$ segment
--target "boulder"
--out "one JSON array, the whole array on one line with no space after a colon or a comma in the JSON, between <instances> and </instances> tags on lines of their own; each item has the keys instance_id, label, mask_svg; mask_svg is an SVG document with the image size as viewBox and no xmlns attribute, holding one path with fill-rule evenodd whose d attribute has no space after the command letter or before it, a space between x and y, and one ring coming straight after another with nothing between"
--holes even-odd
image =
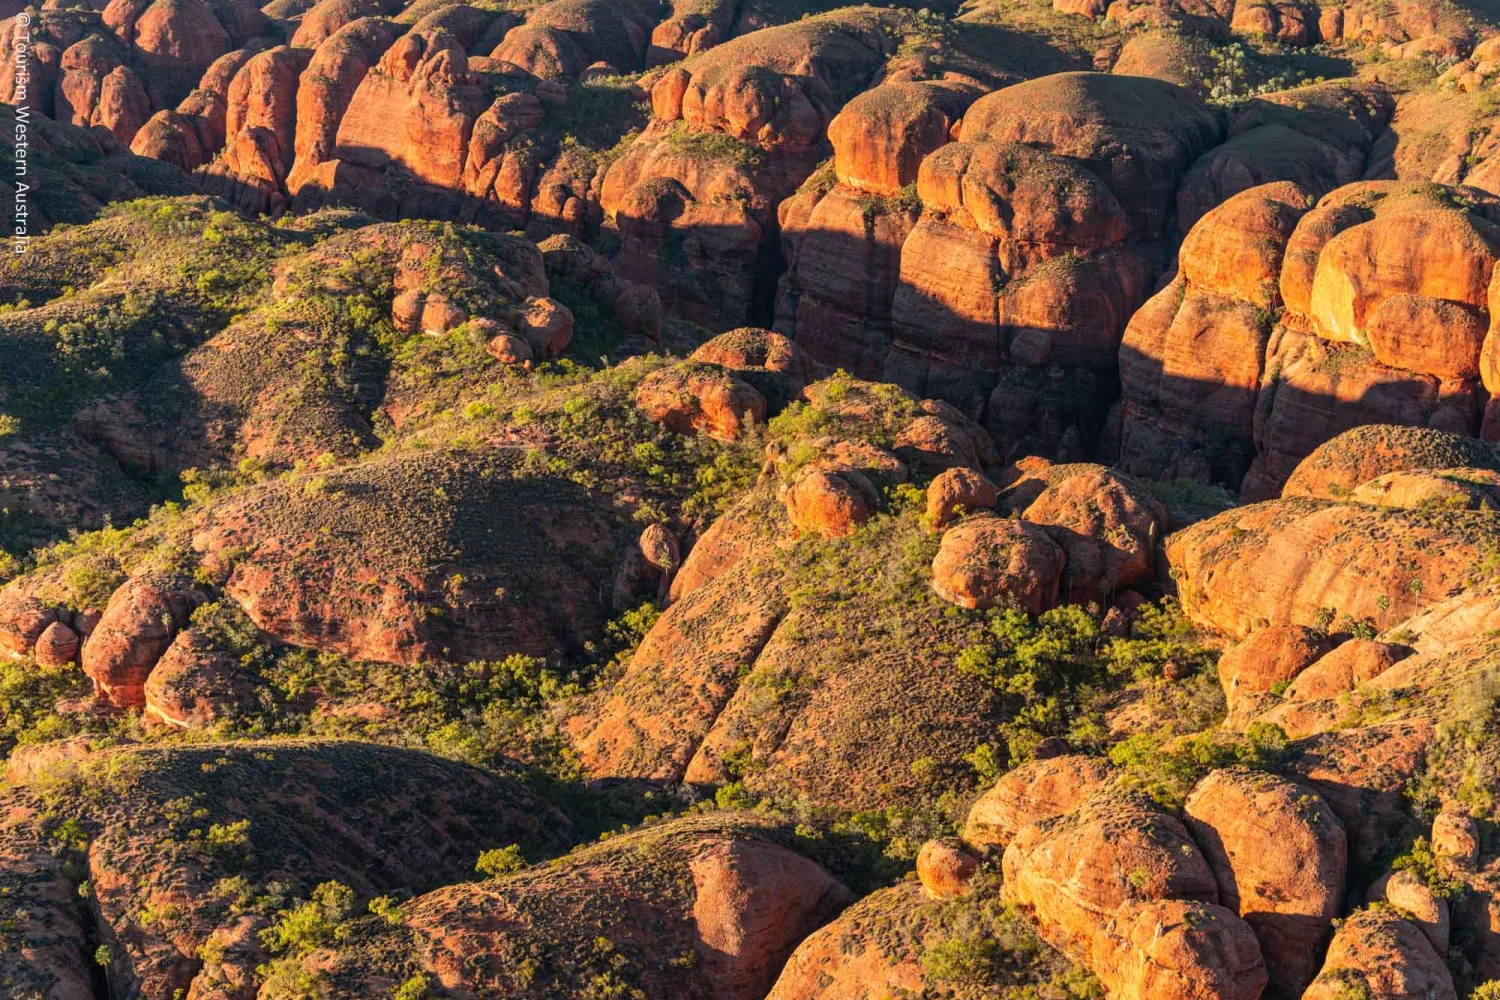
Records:
<instances>
[{"instance_id":1,"label":"boulder","mask_svg":"<svg viewBox=\"0 0 1500 1000\"><path fill-rule=\"evenodd\" d=\"M685 362L650 373L639 383L635 392L635 404L650 419L677 433L703 433L718 440L731 441L738 438L746 426L764 422L766 415L766 400L757 390L724 368L704 363Z\"/></svg>"},{"instance_id":2,"label":"boulder","mask_svg":"<svg viewBox=\"0 0 1500 1000\"><path fill-rule=\"evenodd\" d=\"M804 389L821 376L819 367L802 347L778 333L755 327L742 327L718 335L693 350L690 360L721 366L755 387L766 398L769 413L779 412L790 401L801 396Z\"/></svg>"},{"instance_id":3,"label":"boulder","mask_svg":"<svg viewBox=\"0 0 1500 1000\"><path fill-rule=\"evenodd\" d=\"M1341 820L1318 795L1295 783L1264 773L1219 769L1201 780L1187 799L1184 810L1186 824L1214 871L1223 905L1246 921L1260 944L1269 978L1282 995L1299 996L1317 973L1317 946L1325 939L1341 909L1347 862L1347 844Z\"/></svg>"},{"instance_id":4,"label":"boulder","mask_svg":"<svg viewBox=\"0 0 1500 1000\"><path fill-rule=\"evenodd\" d=\"M13 587L0 592L0 646L16 655L26 655L32 652L43 632L58 619L56 611L37 598Z\"/></svg>"},{"instance_id":5,"label":"boulder","mask_svg":"<svg viewBox=\"0 0 1500 1000\"><path fill-rule=\"evenodd\" d=\"M1419 876L1408 870L1401 870L1383 875L1370 886L1366 894L1367 903L1387 903L1421 930L1438 956L1447 957L1451 930L1449 904L1447 899L1435 895Z\"/></svg>"},{"instance_id":6,"label":"boulder","mask_svg":"<svg viewBox=\"0 0 1500 1000\"><path fill-rule=\"evenodd\" d=\"M1164 535L1169 520L1164 506L1143 486L1128 476L1108 470L1083 469L1073 476L1057 477L1021 512L1022 520L1042 526L1063 550L1066 559L1061 598L1073 603L1110 603L1119 592L1153 579L1157 544Z\"/></svg>"},{"instance_id":7,"label":"boulder","mask_svg":"<svg viewBox=\"0 0 1500 1000\"><path fill-rule=\"evenodd\" d=\"M1305 310L1314 331L1328 340L1375 343L1370 334L1380 311L1392 310L1385 323L1398 328L1383 334L1387 350L1416 359L1441 355L1442 349L1460 347L1470 328L1461 306L1477 313L1487 308L1488 283L1500 250L1500 229L1481 217L1452 207L1400 212L1394 208L1339 232L1321 248ZM1478 351L1445 361L1471 372L1477 371ZM1403 318L1420 325L1399 330ZM1288 306L1296 310L1304 304L1288 299Z\"/></svg>"},{"instance_id":8,"label":"boulder","mask_svg":"<svg viewBox=\"0 0 1500 1000\"><path fill-rule=\"evenodd\" d=\"M940 530L962 513L991 509L995 506L999 495L997 487L980 472L970 468L956 467L941 472L928 487L926 495L926 516L932 531Z\"/></svg>"},{"instance_id":9,"label":"boulder","mask_svg":"<svg viewBox=\"0 0 1500 1000\"><path fill-rule=\"evenodd\" d=\"M916 860L917 875L927 893L935 899L952 899L965 894L978 871L978 860L964 849L964 845L955 838L928 841L920 850Z\"/></svg>"},{"instance_id":10,"label":"boulder","mask_svg":"<svg viewBox=\"0 0 1500 1000\"><path fill-rule=\"evenodd\" d=\"M1002 851L1023 828L1069 813L1104 786L1110 774L1108 763L1101 758L1070 754L1030 761L1008 771L972 805L961 834L965 843L983 852Z\"/></svg>"},{"instance_id":11,"label":"boulder","mask_svg":"<svg viewBox=\"0 0 1500 1000\"><path fill-rule=\"evenodd\" d=\"M1442 809L1434 819L1430 839L1434 853L1458 869L1471 870L1476 866L1480 855L1481 835L1478 823L1471 816L1454 806L1449 806Z\"/></svg>"},{"instance_id":12,"label":"boulder","mask_svg":"<svg viewBox=\"0 0 1500 1000\"><path fill-rule=\"evenodd\" d=\"M76 662L80 646L80 638L73 628L61 621L52 621L42 632L38 638L32 655L38 665L51 668L59 668Z\"/></svg>"},{"instance_id":13,"label":"boulder","mask_svg":"<svg viewBox=\"0 0 1500 1000\"><path fill-rule=\"evenodd\" d=\"M1129 902L1122 904L1092 943L1091 965L1112 1000L1258 1000L1267 983L1267 966L1250 926L1230 910L1211 903L1170 899Z\"/></svg>"},{"instance_id":14,"label":"boulder","mask_svg":"<svg viewBox=\"0 0 1500 1000\"><path fill-rule=\"evenodd\" d=\"M841 537L850 533L873 516L880 504L880 494L865 476L854 470L833 471L813 467L797 477L787 488L785 502L792 522L799 530L826 537Z\"/></svg>"},{"instance_id":15,"label":"boulder","mask_svg":"<svg viewBox=\"0 0 1500 1000\"><path fill-rule=\"evenodd\" d=\"M1393 911L1379 908L1369 908L1358 911L1343 922L1332 939L1322 970L1303 996L1303 1000L1342 1000L1352 993L1375 1000L1403 1000L1420 997L1429 1000L1456 1000L1457 994L1448 968L1419 928Z\"/></svg>"},{"instance_id":16,"label":"boulder","mask_svg":"<svg viewBox=\"0 0 1500 1000\"><path fill-rule=\"evenodd\" d=\"M1087 960L1105 924L1124 904L1172 899L1216 904L1219 894L1212 871L1180 820L1158 811L1138 797L1100 791L1073 812L1022 828L1004 851L1002 899L1020 907L1032 917L1041 936L1058 949L1079 960Z\"/></svg>"},{"instance_id":17,"label":"boulder","mask_svg":"<svg viewBox=\"0 0 1500 1000\"><path fill-rule=\"evenodd\" d=\"M892 445L894 451L907 465L934 473L956 467L982 469L994 464L995 456L993 441L986 431L954 406L940 400L925 399L916 404L921 412L899 430Z\"/></svg>"},{"instance_id":18,"label":"boulder","mask_svg":"<svg viewBox=\"0 0 1500 1000\"><path fill-rule=\"evenodd\" d=\"M1064 551L1038 526L1019 520L982 515L968 518L944 533L932 568L934 589L941 598L962 607L986 609L1008 601L1034 615L1056 605L1064 563Z\"/></svg>"}]
</instances>

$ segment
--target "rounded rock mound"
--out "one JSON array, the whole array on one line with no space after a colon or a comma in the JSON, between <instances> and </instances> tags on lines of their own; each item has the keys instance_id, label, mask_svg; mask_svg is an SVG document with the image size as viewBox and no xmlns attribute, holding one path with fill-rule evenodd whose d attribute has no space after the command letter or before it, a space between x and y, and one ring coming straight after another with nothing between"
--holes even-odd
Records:
<instances>
[{"instance_id":1,"label":"rounded rock mound","mask_svg":"<svg viewBox=\"0 0 1500 1000\"><path fill-rule=\"evenodd\" d=\"M971 609L990 608L1007 601L1034 615L1055 606L1064 564L1064 551L1038 526L1019 520L982 514L968 519L945 532L932 566L934 590L946 601Z\"/></svg>"}]
</instances>

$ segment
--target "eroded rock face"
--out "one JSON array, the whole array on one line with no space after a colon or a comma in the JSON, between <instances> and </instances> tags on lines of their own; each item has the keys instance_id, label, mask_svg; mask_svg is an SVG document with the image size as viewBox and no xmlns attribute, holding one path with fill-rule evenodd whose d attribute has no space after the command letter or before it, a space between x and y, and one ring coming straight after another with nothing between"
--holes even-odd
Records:
<instances>
[{"instance_id":1,"label":"eroded rock face","mask_svg":"<svg viewBox=\"0 0 1500 1000\"><path fill-rule=\"evenodd\" d=\"M1218 665L1220 681L1232 714L1238 701L1285 687L1332 649L1334 643L1323 633L1310 627L1297 625L1285 625L1263 628L1252 632L1249 637L1223 654Z\"/></svg>"},{"instance_id":2,"label":"eroded rock face","mask_svg":"<svg viewBox=\"0 0 1500 1000\"><path fill-rule=\"evenodd\" d=\"M1347 845L1341 820L1315 793L1284 779L1251 772L1215 771L1197 785L1185 804L1185 821L1214 871L1223 905L1243 918L1258 939L1270 980L1284 995L1299 995L1317 974L1316 947L1330 931L1341 906L1347 862Z\"/></svg>"},{"instance_id":3,"label":"eroded rock face","mask_svg":"<svg viewBox=\"0 0 1500 1000\"><path fill-rule=\"evenodd\" d=\"M1488 286L1496 255L1495 207L1487 200L1458 198L1446 189L1383 181L1346 184L1311 204L1309 194L1320 189L1282 182L1249 189L1203 215L1183 243L1178 277L1133 317L1121 353L1123 408L1121 455L1124 468L1146 474L1214 478L1241 487L1248 500L1276 496L1301 459L1335 435L1364 423L1394 423L1474 434L1480 431L1482 348L1489 327ZM1427 239L1442 241L1443 250L1423 250Z\"/></svg>"},{"instance_id":4,"label":"eroded rock face","mask_svg":"<svg viewBox=\"0 0 1500 1000\"><path fill-rule=\"evenodd\" d=\"M1373 908L1359 911L1344 921L1333 937L1321 973L1303 995L1306 1000L1333 1000L1356 988L1376 1000L1395 1000L1408 997L1429 997L1433 1000L1445 1000L1456 997L1451 974L1426 937L1415 925L1391 911Z\"/></svg>"},{"instance_id":5,"label":"eroded rock face","mask_svg":"<svg viewBox=\"0 0 1500 1000\"><path fill-rule=\"evenodd\" d=\"M1288 246L1280 283L1288 332L1267 354L1268 373L1257 422L1257 458L1244 484L1251 499L1275 495L1302 457L1333 434L1361 423L1398 423L1471 433L1479 431L1477 328L1488 326L1487 290L1498 247L1494 204L1480 199L1457 209L1449 190L1416 188L1396 182L1364 182L1333 191L1302 219ZM1443 248L1422 249L1427 239L1441 240Z\"/></svg>"},{"instance_id":6,"label":"eroded rock face","mask_svg":"<svg viewBox=\"0 0 1500 1000\"><path fill-rule=\"evenodd\" d=\"M1280 304L1277 280L1286 243L1312 199L1296 184L1276 183L1243 191L1207 213L1189 231L1180 250L1178 276L1136 312L1125 331L1119 357L1122 392L1121 466L1128 471L1155 477L1190 476L1239 482L1250 462L1257 399L1275 310Z\"/></svg>"},{"instance_id":7,"label":"eroded rock face","mask_svg":"<svg viewBox=\"0 0 1500 1000\"><path fill-rule=\"evenodd\" d=\"M1412 653L1409 648L1401 645L1365 639L1350 639L1319 658L1296 675L1284 692L1288 701L1306 701L1336 697L1373 680L1386 670Z\"/></svg>"},{"instance_id":8,"label":"eroded rock face","mask_svg":"<svg viewBox=\"0 0 1500 1000\"><path fill-rule=\"evenodd\" d=\"M866 85L893 50L901 19L893 12L850 8L741 36L675 65L658 79L650 92L654 121L609 168L601 183L600 206L619 226L623 243L618 258L623 276L655 285L670 312L718 325L748 320L754 300L755 271L773 227L776 204L792 193L823 156L825 131L832 116Z\"/></svg>"}]
</instances>

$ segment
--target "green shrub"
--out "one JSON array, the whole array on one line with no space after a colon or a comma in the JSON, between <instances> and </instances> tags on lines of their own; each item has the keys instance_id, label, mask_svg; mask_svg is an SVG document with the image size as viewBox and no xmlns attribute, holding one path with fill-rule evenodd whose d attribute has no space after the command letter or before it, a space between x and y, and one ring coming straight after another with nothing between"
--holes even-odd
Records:
<instances>
[{"instance_id":1,"label":"green shrub","mask_svg":"<svg viewBox=\"0 0 1500 1000\"><path fill-rule=\"evenodd\" d=\"M475 865L475 870L491 879L497 879L523 870L528 865L518 844L510 844L505 847L486 850L481 853Z\"/></svg>"},{"instance_id":2,"label":"green shrub","mask_svg":"<svg viewBox=\"0 0 1500 1000\"><path fill-rule=\"evenodd\" d=\"M1396 858L1391 865L1393 871L1410 871L1420 879L1435 896L1454 900L1465 892L1466 885L1462 878L1456 875L1435 853L1427 837L1418 837L1408 852Z\"/></svg>"},{"instance_id":3,"label":"green shrub","mask_svg":"<svg viewBox=\"0 0 1500 1000\"><path fill-rule=\"evenodd\" d=\"M280 913L272 924L260 933L261 944L273 955L299 956L316 948L331 944L338 938L344 925L354 913L355 895L352 889L334 880L317 885L308 900Z\"/></svg>"},{"instance_id":4,"label":"green shrub","mask_svg":"<svg viewBox=\"0 0 1500 1000\"><path fill-rule=\"evenodd\" d=\"M430 988L430 980L425 974L419 973L412 976L399 985L392 995L392 1000L427 1000L431 997Z\"/></svg>"}]
</instances>

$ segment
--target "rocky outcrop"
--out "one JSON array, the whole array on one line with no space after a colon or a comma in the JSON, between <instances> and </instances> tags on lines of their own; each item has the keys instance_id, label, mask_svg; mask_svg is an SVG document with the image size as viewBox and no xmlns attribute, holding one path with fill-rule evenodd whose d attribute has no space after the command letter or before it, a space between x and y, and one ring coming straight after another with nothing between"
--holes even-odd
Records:
<instances>
[{"instance_id":1,"label":"rocky outcrop","mask_svg":"<svg viewBox=\"0 0 1500 1000\"><path fill-rule=\"evenodd\" d=\"M891 307L898 281L901 247L914 226L920 205L912 193L923 157L950 141L950 132L977 94L976 88L937 82L889 82L858 95L828 124L828 139L835 153L830 177L826 166L778 207L783 252L788 264L778 292L777 325L823 361L864 377L880 377L892 342ZM862 266L850 266L851 256L858 256Z\"/></svg>"},{"instance_id":2,"label":"rocky outcrop","mask_svg":"<svg viewBox=\"0 0 1500 1000\"><path fill-rule=\"evenodd\" d=\"M945 600L966 608L985 609L1009 602L1031 614L1038 614L1056 605L1065 562L1065 553L1038 524L990 515L969 517L944 533L932 567L932 585L937 594Z\"/></svg>"},{"instance_id":3,"label":"rocky outcrop","mask_svg":"<svg viewBox=\"0 0 1500 1000\"><path fill-rule=\"evenodd\" d=\"M1381 477L1396 473L1457 468L1472 468L1500 471L1500 455L1487 443L1466 435L1428 428L1393 425L1365 425L1347 431L1330 439L1305 457L1291 473L1282 491L1282 496L1333 499L1350 496L1356 489Z\"/></svg>"},{"instance_id":4,"label":"rocky outcrop","mask_svg":"<svg viewBox=\"0 0 1500 1000\"><path fill-rule=\"evenodd\" d=\"M144 85L135 71L125 64L125 53L113 42L96 33L65 49L61 56L55 108L58 119L81 127L104 126L123 143L129 142L151 113L151 102Z\"/></svg>"},{"instance_id":5,"label":"rocky outcrop","mask_svg":"<svg viewBox=\"0 0 1500 1000\"><path fill-rule=\"evenodd\" d=\"M978 799L970 809L963 830L963 841L983 851L1003 850L1022 829L1071 812L1102 787L1111 772L1105 760L1079 755L1064 755L1027 762L1010 770Z\"/></svg>"},{"instance_id":6,"label":"rocky outcrop","mask_svg":"<svg viewBox=\"0 0 1500 1000\"><path fill-rule=\"evenodd\" d=\"M1223 905L1247 921L1260 946L1271 983L1284 995L1298 996L1317 975L1317 946L1331 932L1333 920L1341 911L1347 862L1347 845L1341 821L1317 795L1302 787L1271 775L1237 771L1215 771L1198 783L1185 803L1185 821L1214 871Z\"/></svg>"},{"instance_id":7,"label":"rocky outcrop","mask_svg":"<svg viewBox=\"0 0 1500 1000\"><path fill-rule=\"evenodd\" d=\"M608 169L601 192L601 208L619 227L622 239L618 260L623 276L657 286L670 312L719 325L742 322L751 315L758 263L774 230L776 204L793 191L824 155L827 124L846 102L864 88L893 49L902 22L895 13L852 8L753 33L700 53L668 69L651 87L653 122Z\"/></svg>"},{"instance_id":8,"label":"rocky outcrop","mask_svg":"<svg viewBox=\"0 0 1500 1000\"><path fill-rule=\"evenodd\" d=\"M552 0L529 11L523 24L511 29L490 54L492 58L517 67L538 78L549 80L576 78L587 68L603 63L612 73L630 73L644 68L653 29L665 12L659 0L633 0L623 3L600 0Z\"/></svg>"},{"instance_id":9,"label":"rocky outcrop","mask_svg":"<svg viewBox=\"0 0 1500 1000\"><path fill-rule=\"evenodd\" d=\"M678 433L704 433L719 440L735 440L748 427L765 422L766 402L762 395L732 372L716 365L699 362L684 362L653 373L641 381L635 392L635 403L648 418Z\"/></svg>"},{"instance_id":10,"label":"rocky outcrop","mask_svg":"<svg viewBox=\"0 0 1500 1000\"><path fill-rule=\"evenodd\" d=\"M1423 190L1393 182L1365 182L1336 189L1310 210L1304 191L1283 184L1250 189L1204 216L1183 244L1179 277L1133 317L1121 354L1124 405L1121 458L1125 468L1151 475L1211 476L1234 485L1242 474L1244 495L1252 500L1275 496L1300 460L1329 438L1363 423L1398 423L1474 434L1481 428L1480 354L1488 324L1487 289L1497 244L1483 201L1467 201L1461 210L1440 190ZM1420 247L1424 238L1440 239L1445 249L1429 254Z\"/></svg>"},{"instance_id":11,"label":"rocky outcrop","mask_svg":"<svg viewBox=\"0 0 1500 1000\"><path fill-rule=\"evenodd\" d=\"M1359 503L1288 498L1233 510L1189 527L1166 540L1166 552L1177 580L1183 609L1197 621L1232 636L1243 637L1266 625L1316 626L1326 622L1327 608L1345 620L1372 623L1379 629L1391 627L1468 585L1473 562L1481 558L1495 516L1491 512L1459 510L1439 516L1425 510L1368 506Z\"/></svg>"},{"instance_id":12,"label":"rocky outcrop","mask_svg":"<svg viewBox=\"0 0 1500 1000\"><path fill-rule=\"evenodd\" d=\"M1419 928L1389 909L1369 908L1357 912L1343 923L1333 937L1321 973L1303 995L1306 1000L1334 1000L1355 990L1376 1000L1396 1000L1409 997L1428 997L1434 1000L1453 1000L1457 997L1449 970Z\"/></svg>"},{"instance_id":13,"label":"rocky outcrop","mask_svg":"<svg viewBox=\"0 0 1500 1000\"><path fill-rule=\"evenodd\" d=\"M979 510L992 509L999 499L998 487L980 472L969 468L959 467L946 470L933 479L927 490L926 499L927 518L933 530L939 530L963 514Z\"/></svg>"},{"instance_id":14,"label":"rocky outcrop","mask_svg":"<svg viewBox=\"0 0 1500 1000\"><path fill-rule=\"evenodd\" d=\"M82 667L93 682L96 694L119 707L142 707L145 703L145 684L154 667L170 645L178 631L187 625L190 614L205 598L202 592L184 581L144 575L127 582L114 593L97 625L82 647Z\"/></svg>"},{"instance_id":15,"label":"rocky outcrop","mask_svg":"<svg viewBox=\"0 0 1500 1000\"><path fill-rule=\"evenodd\" d=\"M0 645L11 654L19 656L31 654L43 633L57 621L57 611L38 598L18 588L8 588L0 593Z\"/></svg>"},{"instance_id":16,"label":"rocky outcrop","mask_svg":"<svg viewBox=\"0 0 1500 1000\"><path fill-rule=\"evenodd\" d=\"M628 833L574 852L563 859L486 882L460 883L417 897L401 911L407 932L383 930L367 953L339 955L333 981L357 984L341 997L370 995L391 969L416 966L435 979L466 989L496 976L518 1000L584 994L599 977L596 961L574 949L575 935L584 934L593 947L632 972L648 995L755 1000L766 995L789 955L804 936L835 916L852 899L848 889L818 864L792 850L776 827L744 815L680 819ZM655 954L694 955L694 961L655 962ZM480 968L468 958L476 953L489 956ZM535 972L539 955L546 972Z\"/></svg>"},{"instance_id":17,"label":"rocky outcrop","mask_svg":"<svg viewBox=\"0 0 1500 1000\"><path fill-rule=\"evenodd\" d=\"M1178 275L1135 313L1124 333L1119 358L1122 398L1120 466L1128 471L1158 478L1189 477L1239 483L1252 459L1256 405L1280 294L1277 285L1286 244L1312 201L1302 189L1288 182L1245 190L1205 214L1188 233L1179 252Z\"/></svg>"},{"instance_id":18,"label":"rocky outcrop","mask_svg":"<svg viewBox=\"0 0 1500 1000\"><path fill-rule=\"evenodd\" d=\"M1334 644L1322 631L1303 625L1274 625L1255 630L1241 642L1227 650L1219 659L1218 674L1231 714L1244 702L1253 701L1256 695L1284 690L1301 674L1331 650Z\"/></svg>"},{"instance_id":19,"label":"rocky outcrop","mask_svg":"<svg viewBox=\"0 0 1500 1000\"><path fill-rule=\"evenodd\" d=\"M1023 828L1005 849L1002 897L1030 914L1043 938L1066 954L1088 961L1106 923L1126 904L1173 900L1217 904L1219 892L1209 865L1181 822L1132 796L1100 791L1073 812Z\"/></svg>"},{"instance_id":20,"label":"rocky outcrop","mask_svg":"<svg viewBox=\"0 0 1500 1000\"><path fill-rule=\"evenodd\" d=\"M933 129L934 149L916 170L916 192L873 202L870 195L903 178L901 150L921 146L905 121L878 111L890 101L914 123L935 115L905 90L849 105L849 124L835 133L834 186L808 189L783 205L782 222L791 265L778 308L778 324L819 358L954 402L1015 449L1080 457L1091 454L1107 405L1120 333L1147 290L1178 179L1189 161L1217 140L1217 125L1193 97L1166 83L1098 74L1060 74L1000 89L974 102L964 114L955 143L942 143ZM858 269L843 266L852 254L867 263ZM1136 149L1129 163L1109 150ZM897 155L871 153L876 141Z\"/></svg>"},{"instance_id":21,"label":"rocky outcrop","mask_svg":"<svg viewBox=\"0 0 1500 1000\"><path fill-rule=\"evenodd\" d=\"M242 669L234 656L217 649L211 636L191 628L179 633L148 675L143 688L145 714L169 727L190 730L212 729L220 721L229 721L259 707L256 678Z\"/></svg>"},{"instance_id":22,"label":"rocky outcrop","mask_svg":"<svg viewBox=\"0 0 1500 1000\"><path fill-rule=\"evenodd\" d=\"M19 31L27 35L25 80L18 82L15 45L8 43L0 64L0 100L30 107L61 122L82 126L104 126L124 145L130 145L154 113L168 111L183 101L218 57L256 37L270 32L270 21L245 0L225 0L217 3L195 0L115 0L106 6L32 13L26 25L9 18L0 29L12 42ZM174 127L159 122L145 147L151 149L172 147L161 133Z\"/></svg>"},{"instance_id":23,"label":"rocky outcrop","mask_svg":"<svg viewBox=\"0 0 1500 1000\"><path fill-rule=\"evenodd\" d=\"M1258 1000L1267 982L1266 964L1250 926L1221 905L1172 899L1126 903L1119 908L1092 945L1091 963L1108 995L1119 1000L1184 1000L1201 997L1216 1000Z\"/></svg>"},{"instance_id":24,"label":"rocky outcrop","mask_svg":"<svg viewBox=\"0 0 1500 1000\"><path fill-rule=\"evenodd\" d=\"M274 214L286 209L285 186L295 152L297 82L308 60L306 51L279 45L253 56L235 73L226 98L225 147L221 155L204 169L204 190L223 195L249 213Z\"/></svg>"},{"instance_id":25,"label":"rocky outcrop","mask_svg":"<svg viewBox=\"0 0 1500 1000\"><path fill-rule=\"evenodd\" d=\"M1146 488L1130 477L1100 467L1078 466L1072 475L1064 473L1065 465L1048 477L1049 483L1021 512L1022 520L1042 526L1063 550L1066 562L1059 596L1070 603L1110 603L1122 591L1147 582L1154 577L1157 549L1170 521L1164 507Z\"/></svg>"}]
</instances>

